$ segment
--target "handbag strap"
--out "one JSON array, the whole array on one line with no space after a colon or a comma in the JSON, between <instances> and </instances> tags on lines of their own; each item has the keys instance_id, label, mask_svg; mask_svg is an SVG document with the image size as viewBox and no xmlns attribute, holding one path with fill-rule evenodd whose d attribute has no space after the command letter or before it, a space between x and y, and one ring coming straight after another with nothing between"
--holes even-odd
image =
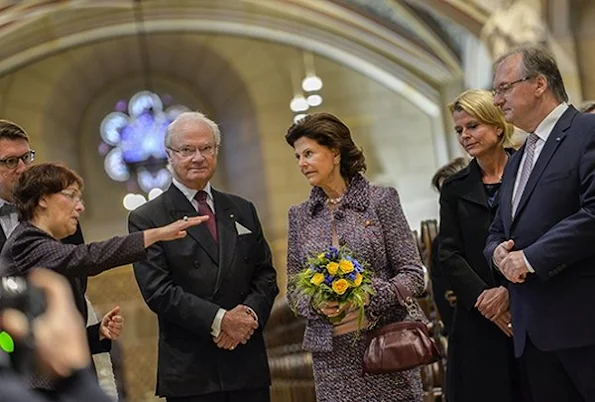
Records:
<instances>
[{"instance_id":1,"label":"handbag strap","mask_svg":"<svg viewBox=\"0 0 595 402\"><path fill-rule=\"evenodd\" d=\"M427 320L424 313L410 291L403 285L399 283L395 280L391 281L391 283L393 286L398 303L406 309L408 314L414 321L418 321L423 322Z\"/></svg>"}]
</instances>

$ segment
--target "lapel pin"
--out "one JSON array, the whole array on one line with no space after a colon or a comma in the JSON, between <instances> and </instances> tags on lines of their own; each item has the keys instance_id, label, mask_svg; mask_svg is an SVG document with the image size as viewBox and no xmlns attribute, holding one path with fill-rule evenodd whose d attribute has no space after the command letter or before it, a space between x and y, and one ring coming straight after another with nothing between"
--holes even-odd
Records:
<instances>
[{"instance_id":1,"label":"lapel pin","mask_svg":"<svg viewBox=\"0 0 595 402\"><path fill-rule=\"evenodd\" d=\"M233 219L234 218L234 214L230 214L230 218Z\"/></svg>"},{"instance_id":2,"label":"lapel pin","mask_svg":"<svg viewBox=\"0 0 595 402\"><path fill-rule=\"evenodd\" d=\"M183 219L184 221L188 221L189 217L188 219L188 216L184 216Z\"/></svg>"},{"instance_id":3,"label":"lapel pin","mask_svg":"<svg viewBox=\"0 0 595 402\"><path fill-rule=\"evenodd\" d=\"M560 139L562 138L558 137L557 136L556 141L560 141Z\"/></svg>"}]
</instances>

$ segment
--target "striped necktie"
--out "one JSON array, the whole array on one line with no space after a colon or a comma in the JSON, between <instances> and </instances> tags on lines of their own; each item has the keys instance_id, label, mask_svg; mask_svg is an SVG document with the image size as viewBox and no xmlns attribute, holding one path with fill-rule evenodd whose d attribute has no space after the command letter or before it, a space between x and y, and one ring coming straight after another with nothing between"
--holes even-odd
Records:
<instances>
[{"instance_id":1,"label":"striped necktie","mask_svg":"<svg viewBox=\"0 0 595 402\"><path fill-rule=\"evenodd\" d=\"M534 133L532 133L527 136L524 152L525 156L516 192L512 201L512 216L515 216L519 203L531 173L534 166L534 158L536 146L539 137Z\"/></svg>"}]
</instances>

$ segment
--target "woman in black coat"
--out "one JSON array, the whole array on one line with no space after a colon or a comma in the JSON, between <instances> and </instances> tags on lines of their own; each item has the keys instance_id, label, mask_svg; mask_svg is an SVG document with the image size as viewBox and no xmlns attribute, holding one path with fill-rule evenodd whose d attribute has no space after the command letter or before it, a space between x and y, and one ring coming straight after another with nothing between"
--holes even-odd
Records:
<instances>
[{"instance_id":1,"label":"woman in black coat","mask_svg":"<svg viewBox=\"0 0 595 402\"><path fill-rule=\"evenodd\" d=\"M469 90L461 94L449 107L452 114L459 143L473 159L467 167L446 180L442 188L440 200L440 233L439 262L457 298L453 327L449 339L449 347L446 390L448 402L507 402L526 401L521 392L520 375L513 352L507 291L504 278L491 270L482 253L490 225L498 206L498 193L501 179L509 154L504 147L510 138L513 129L505 120L501 110L493 105L491 93L481 90Z\"/></svg>"}]
</instances>

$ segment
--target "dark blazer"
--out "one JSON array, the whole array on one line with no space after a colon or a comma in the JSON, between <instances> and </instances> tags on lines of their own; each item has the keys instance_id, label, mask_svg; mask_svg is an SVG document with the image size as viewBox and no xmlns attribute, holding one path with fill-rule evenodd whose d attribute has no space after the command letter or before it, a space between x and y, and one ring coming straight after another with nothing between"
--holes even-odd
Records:
<instances>
[{"instance_id":1,"label":"dark blazer","mask_svg":"<svg viewBox=\"0 0 595 402\"><path fill-rule=\"evenodd\" d=\"M87 306L85 299L85 295L87 286L87 273L75 274L69 271L68 275L65 275L72 289L74 301L78 311L80 312L83 318L83 322L87 322L88 315ZM107 340L99 341L99 330L100 324L96 324L86 328L90 352L94 354L98 353L109 352L111 348L111 341ZM62 243L72 245L80 245L85 243L80 225L77 225L77 229L74 234L62 240ZM6 242L6 238L3 231L0 228L0 250L3 249ZM11 267L6 267L4 272L14 272ZM34 266L27 263L27 268L22 267L25 271ZM11 248L15 241L19 242L23 239L18 240L10 240ZM44 256L40 256L40 262L44 262ZM3 253L0 259L4 259ZM12 268L19 268L15 266Z\"/></svg>"},{"instance_id":2,"label":"dark blazer","mask_svg":"<svg viewBox=\"0 0 595 402\"><path fill-rule=\"evenodd\" d=\"M274 299L278 292L275 270L272 265L270 249L266 242L255 208L252 203L236 196L212 190L219 240L218 246L204 224L190 228L185 238L169 242L159 242L148 248L148 260L134 264L134 272L142 294L149 308L157 314L159 322L159 340L157 386L156 395L168 397L180 397L263 387L268 387L270 383L269 371L262 330L268 319ZM164 225L187 216L198 216L197 211L177 187L173 185L162 195L131 212L129 219L129 231L134 232ZM242 303L252 308L258 316L259 326L246 345L239 344L234 351L220 350L212 340L211 325L219 308L231 309ZM237 234L236 222L250 230L251 234Z\"/></svg>"},{"instance_id":3,"label":"dark blazer","mask_svg":"<svg viewBox=\"0 0 595 402\"><path fill-rule=\"evenodd\" d=\"M27 222L21 222L12 232L0 254L0 258L5 266L0 267L2 275L21 275L36 267L43 267L62 274L67 277L78 277L86 275L96 275L109 269L145 258L144 238L142 233L124 236L114 237L104 241L78 245L66 244L60 242L44 231Z\"/></svg>"},{"instance_id":4,"label":"dark blazer","mask_svg":"<svg viewBox=\"0 0 595 402\"><path fill-rule=\"evenodd\" d=\"M21 222L14 230L7 240L0 254L0 276L13 275L22 275L36 267L43 267L62 274L71 281L71 286L79 278L98 274L108 269L133 262L145 257L145 252L143 234L139 233L122 237L115 237L104 241L78 245L65 244L57 240L46 232L27 222ZM98 326L94 326L93 333L87 332L91 350L105 348L104 342L99 342ZM32 385L41 388L53 387L50 383L40 378L34 378ZM84 300L84 293L75 296ZM87 310L85 305L84 309L85 315Z\"/></svg>"},{"instance_id":5,"label":"dark blazer","mask_svg":"<svg viewBox=\"0 0 595 402\"><path fill-rule=\"evenodd\" d=\"M74 301L78 311L80 312L83 318L83 322L87 324L88 314L88 310L85 298L88 277L85 274L80 276L66 278L72 288ZM102 341L99 340L99 333L100 323L86 327L88 343L91 354L96 354L108 352L111 350L112 344L111 340L105 339ZM62 240L62 243L76 245L84 244L84 237L80 225L77 225L77 231L72 235Z\"/></svg>"},{"instance_id":6,"label":"dark blazer","mask_svg":"<svg viewBox=\"0 0 595 402\"><path fill-rule=\"evenodd\" d=\"M595 184L595 115L579 113L575 108L569 107L556 124L536 162L520 200L516 216L512 218L511 205L513 189L524 147L512 157L504 173L501 191L501 207L492 225L484 253L487 260L491 263L494 250L504 240L511 239L515 240L515 250L523 250L526 257L537 273L528 275L525 283L509 285L513 323L516 356L522 355L527 334L540 350L549 351L586 346L595 344L595 321L579 319L590 316L595 301Z\"/></svg>"},{"instance_id":7,"label":"dark blazer","mask_svg":"<svg viewBox=\"0 0 595 402\"><path fill-rule=\"evenodd\" d=\"M520 390L516 384L518 373L515 368L512 340L505 335L494 323L483 317L474 306L480 294L486 289L499 286L503 280L495 276L482 254L492 217L492 211L489 206L478 163L474 158L468 166L448 179L442 187L440 201L440 241L438 257L442 270L457 297L452 331L449 336L447 386L448 401L459 402L492 401L496 402L521 400ZM497 198L492 208L497 209Z\"/></svg>"}]
</instances>

